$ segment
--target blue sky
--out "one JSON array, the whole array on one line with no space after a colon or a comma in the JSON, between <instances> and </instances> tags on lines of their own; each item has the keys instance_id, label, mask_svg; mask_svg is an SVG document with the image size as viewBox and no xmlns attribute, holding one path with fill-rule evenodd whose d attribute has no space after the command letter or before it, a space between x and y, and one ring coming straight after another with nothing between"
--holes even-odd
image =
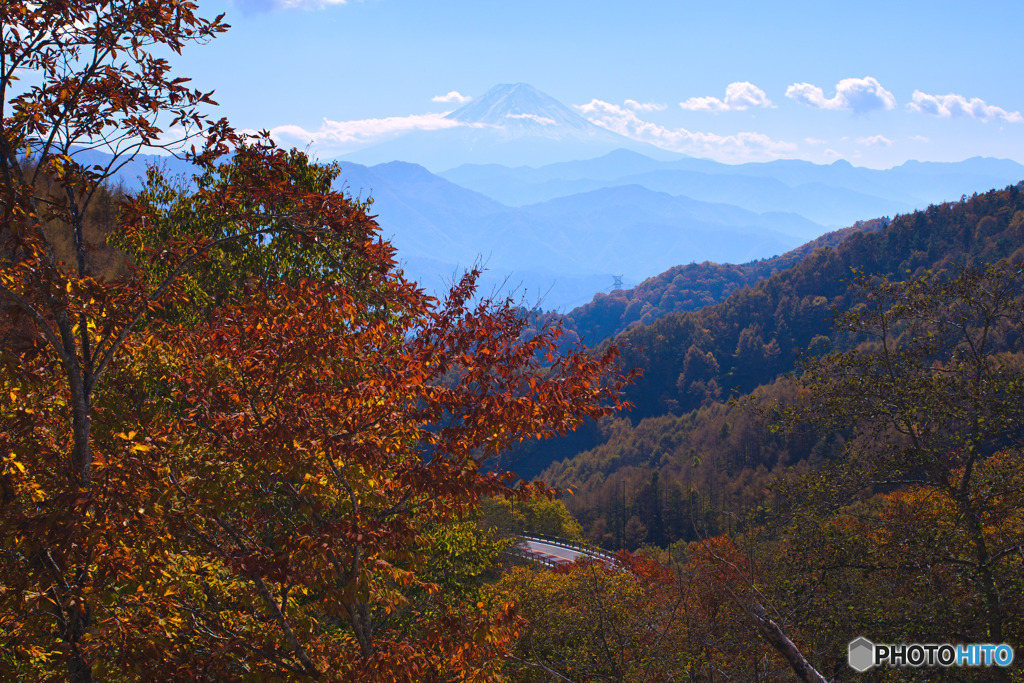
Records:
<instances>
[{"instance_id":1,"label":"blue sky","mask_svg":"<svg viewBox=\"0 0 1024 683\"><path fill-rule=\"evenodd\" d=\"M885 168L910 159L952 161L979 155L1024 160L1024 62L1019 55L1020 26L1024 25L1024 3L919 1L838 3L820 2L731 2L563 0L479 0L472 2L405 0L220 0L199 5L204 15L226 12L233 29L209 45L189 48L177 66L201 88L215 89L220 111L239 128L272 130L285 144L311 147L322 159L409 129L437 126L440 116L498 83L527 81L599 124L674 151L731 162L797 158L823 163L843 158L857 165Z\"/></svg>"}]
</instances>

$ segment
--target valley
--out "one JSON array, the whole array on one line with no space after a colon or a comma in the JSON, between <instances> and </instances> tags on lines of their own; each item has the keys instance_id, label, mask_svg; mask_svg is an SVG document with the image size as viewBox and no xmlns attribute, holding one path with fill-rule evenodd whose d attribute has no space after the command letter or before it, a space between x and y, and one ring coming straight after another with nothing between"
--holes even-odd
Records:
<instances>
[{"instance_id":1,"label":"valley","mask_svg":"<svg viewBox=\"0 0 1024 683\"><path fill-rule=\"evenodd\" d=\"M0 680L37 681L343 681L377 683L719 682L1023 681L1024 630L1024 118L1015 60L988 56L1013 40L1022 12L1007 3L994 13L875 3L794 8L759 3L616 6L258 0L198 3L9 0L0 10Z\"/></svg>"}]
</instances>

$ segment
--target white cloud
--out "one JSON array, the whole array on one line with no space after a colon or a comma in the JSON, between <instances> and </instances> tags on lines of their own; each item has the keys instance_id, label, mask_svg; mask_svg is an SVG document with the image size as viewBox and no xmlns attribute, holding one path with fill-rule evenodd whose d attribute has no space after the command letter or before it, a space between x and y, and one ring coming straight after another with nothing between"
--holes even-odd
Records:
<instances>
[{"instance_id":1,"label":"white cloud","mask_svg":"<svg viewBox=\"0 0 1024 683\"><path fill-rule=\"evenodd\" d=\"M843 158L843 154L833 149L827 147L821 154L827 159L835 160Z\"/></svg>"},{"instance_id":2,"label":"white cloud","mask_svg":"<svg viewBox=\"0 0 1024 683\"><path fill-rule=\"evenodd\" d=\"M513 114L511 113L506 115L506 118L513 119L531 120L542 125L555 125L557 122L552 118L534 114L524 113Z\"/></svg>"},{"instance_id":3,"label":"white cloud","mask_svg":"<svg viewBox=\"0 0 1024 683\"><path fill-rule=\"evenodd\" d=\"M891 110L897 105L894 95L881 86L879 82L872 77L842 79L836 86L836 94L831 98L826 98L821 88L809 83L794 83L787 88L786 97L820 109L839 110L848 110L858 114L880 109Z\"/></svg>"},{"instance_id":4,"label":"white cloud","mask_svg":"<svg viewBox=\"0 0 1024 683\"><path fill-rule=\"evenodd\" d=\"M453 90L444 95L439 95L432 98L432 102L443 103L454 103L463 104L470 101L473 98L463 95L457 91Z\"/></svg>"},{"instance_id":5,"label":"white cloud","mask_svg":"<svg viewBox=\"0 0 1024 683\"><path fill-rule=\"evenodd\" d=\"M710 133L692 132L683 128L671 129L640 119L634 111L625 107L595 99L588 103L577 107L591 122L636 140L647 142L668 150L725 161L735 162L773 159L795 155L797 146L787 142L774 140L764 134L753 132L743 132L724 136Z\"/></svg>"},{"instance_id":6,"label":"white cloud","mask_svg":"<svg viewBox=\"0 0 1024 683\"><path fill-rule=\"evenodd\" d=\"M914 135L909 137L909 139L915 141L925 143L930 143L931 139L925 136L919 135Z\"/></svg>"},{"instance_id":7,"label":"white cloud","mask_svg":"<svg viewBox=\"0 0 1024 683\"><path fill-rule=\"evenodd\" d=\"M827 140L809 137L808 137L803 140L807 143L813 145L821 145L826 144Z\"/></svg>"},{"instance_id":8,"label":"white cloud","mask_svg":"<svg viewBox=\"0 0 1024 683\"><path fill-rule=\"evenodd\" d=\"M328 5L333 5L346 4L348 0L278 0L278 4L284 9L300 8L309 9L318 9Z\"/></svg>"},{"instance_id":9,"label":"white cloud","mask_svg":"<svg viewBox=\"0 0 1024 683\"><path fill-rule=\"evenodd\" d=\"M346 4L348 0L231 0L232 5L238 7L246 14L252 14L279 10L302 9L321 9L330 5L341 5Z\"/></svg>"},{"instance_id":10,"label":"white cloud","mask_svg":"<svg viewBox=\"0 0 1024 683\"><path fill-rule=\"evenodd\" d=\"M679 104L683 109L695 111L718 111L745 110L751 108L768 108L774 106L763 90L748 82L734 82L727 86L724 100L709 96L691 98Z\"/></svg>"},{"instance_id":11,"label":"white cloud","mask_svg":"<svg viewBox=\"0 0 1024 683\"><path fill-rule=\"evenodd\" d=\"M889 147L892 145L892 141L881 134L864 137L857 140L858 144L866 146L880 146Z\"/></svg>"},{"instance_id":12,"label":"white cloud","mask_svg":"<svg viewBox=\"0 0 1024 683\"><path fill-rule=\"evenodd\" d=\"M626 106L635 111L651 112L652 111L662 111L666 109L667 105L659 103L642 103L628 98L624 103Z\"/></svg>"},{"instance_id":13,"label":"white cloud","mask_svg":"<svg viewBox=\"0 0 1024 683\"><path fill-rule=\"evenodd\" d=\"M916 89L913 94L913 101L907 105L908 110L946 118L961 116L966 116L986 121L997 119L1012 123L1019 123L1024 122L1024 118L1019 111L1009 112L997 106L989 105L983 100L979 98L968 99L962 95L957 94L937 95L930 95Z\"/></svg>"},{"instance_id":14,"label":"white cloud","mask_svg":"<svg viewBox=\"0 0 1024 683\"><path fill-rule=\"evenodd\" d=\"M335 155L347 152L369 144L382 141L415 130L437 130L469 125L465 123L445 118L448 112L346 121L333 121L325 118L317 131L308 131L299 126L289 124L275 127L270 130L271 136L280 143L291 145L312 145L320 154Z\"/></svg>"}]
</instances>

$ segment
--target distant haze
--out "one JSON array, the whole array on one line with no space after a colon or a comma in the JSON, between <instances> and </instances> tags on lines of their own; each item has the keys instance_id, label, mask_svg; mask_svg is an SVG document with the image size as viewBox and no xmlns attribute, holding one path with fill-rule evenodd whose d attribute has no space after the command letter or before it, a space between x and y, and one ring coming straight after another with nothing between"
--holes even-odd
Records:
<instances>
[{"instance_id":1,"label":"distant haze","mask_svg":"<svg viewBox=\"0 0 1024 683\"><path fill-rule=\"evenodd\" d=\"M482 262L488 269L483 288L523 297L526 303L562 310L587 302L597 291L608 291L620 277L624 287L634 285L673 266L695 262L742 263L778 255L833 229L881 216L889 216L1024 180L1024 166L1009 160L974 158L954 163L909 162L886 171L857 167L843 160L825 165L796 160L730 164L670 153L606 130L529 84L501 84L447 114L434 129L410 131L338 159L342 172L336 186L362 198L371 197L384 236L393 241L406 274L437 294L462 270ZM129 179L145 170L141 159L122 173Z\"/></svg>"},{"instance_id":2,"label":"distant haze","mask_svg":"<svg viewBox=\"0 0 1024 683\"><path fill-rule=\"evenodd\" d=\"M525 83L497 85L478 98L445 116L447 124L428 130L415 130L383 143L344 155L340 159L366 164L376 164L399 160L420 164L433 171L445 170L466 163L538 166L563 161L593 158L621 148L669 158L676 156L648 144L636 141L592 123L552 97Z\"/></svg>"}]
</instances>

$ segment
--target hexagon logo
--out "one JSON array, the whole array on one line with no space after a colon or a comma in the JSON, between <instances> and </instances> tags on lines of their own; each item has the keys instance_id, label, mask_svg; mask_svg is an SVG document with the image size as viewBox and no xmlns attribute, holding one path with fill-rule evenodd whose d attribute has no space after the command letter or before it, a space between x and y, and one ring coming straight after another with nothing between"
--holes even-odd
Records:
<instances>
[{"instance_id":1,"label":"hexagon logo","mask_svg":"<svg viewBox=\"0 0 1024 683\"><path fill-rule=\"evenodd\" d=\"M858 672L863 672L871 668L874 664L874 644L870 641L863 637L860 637L850 642L848 648L848 662L851 668Z\"/></svg>"}]
</instances>

